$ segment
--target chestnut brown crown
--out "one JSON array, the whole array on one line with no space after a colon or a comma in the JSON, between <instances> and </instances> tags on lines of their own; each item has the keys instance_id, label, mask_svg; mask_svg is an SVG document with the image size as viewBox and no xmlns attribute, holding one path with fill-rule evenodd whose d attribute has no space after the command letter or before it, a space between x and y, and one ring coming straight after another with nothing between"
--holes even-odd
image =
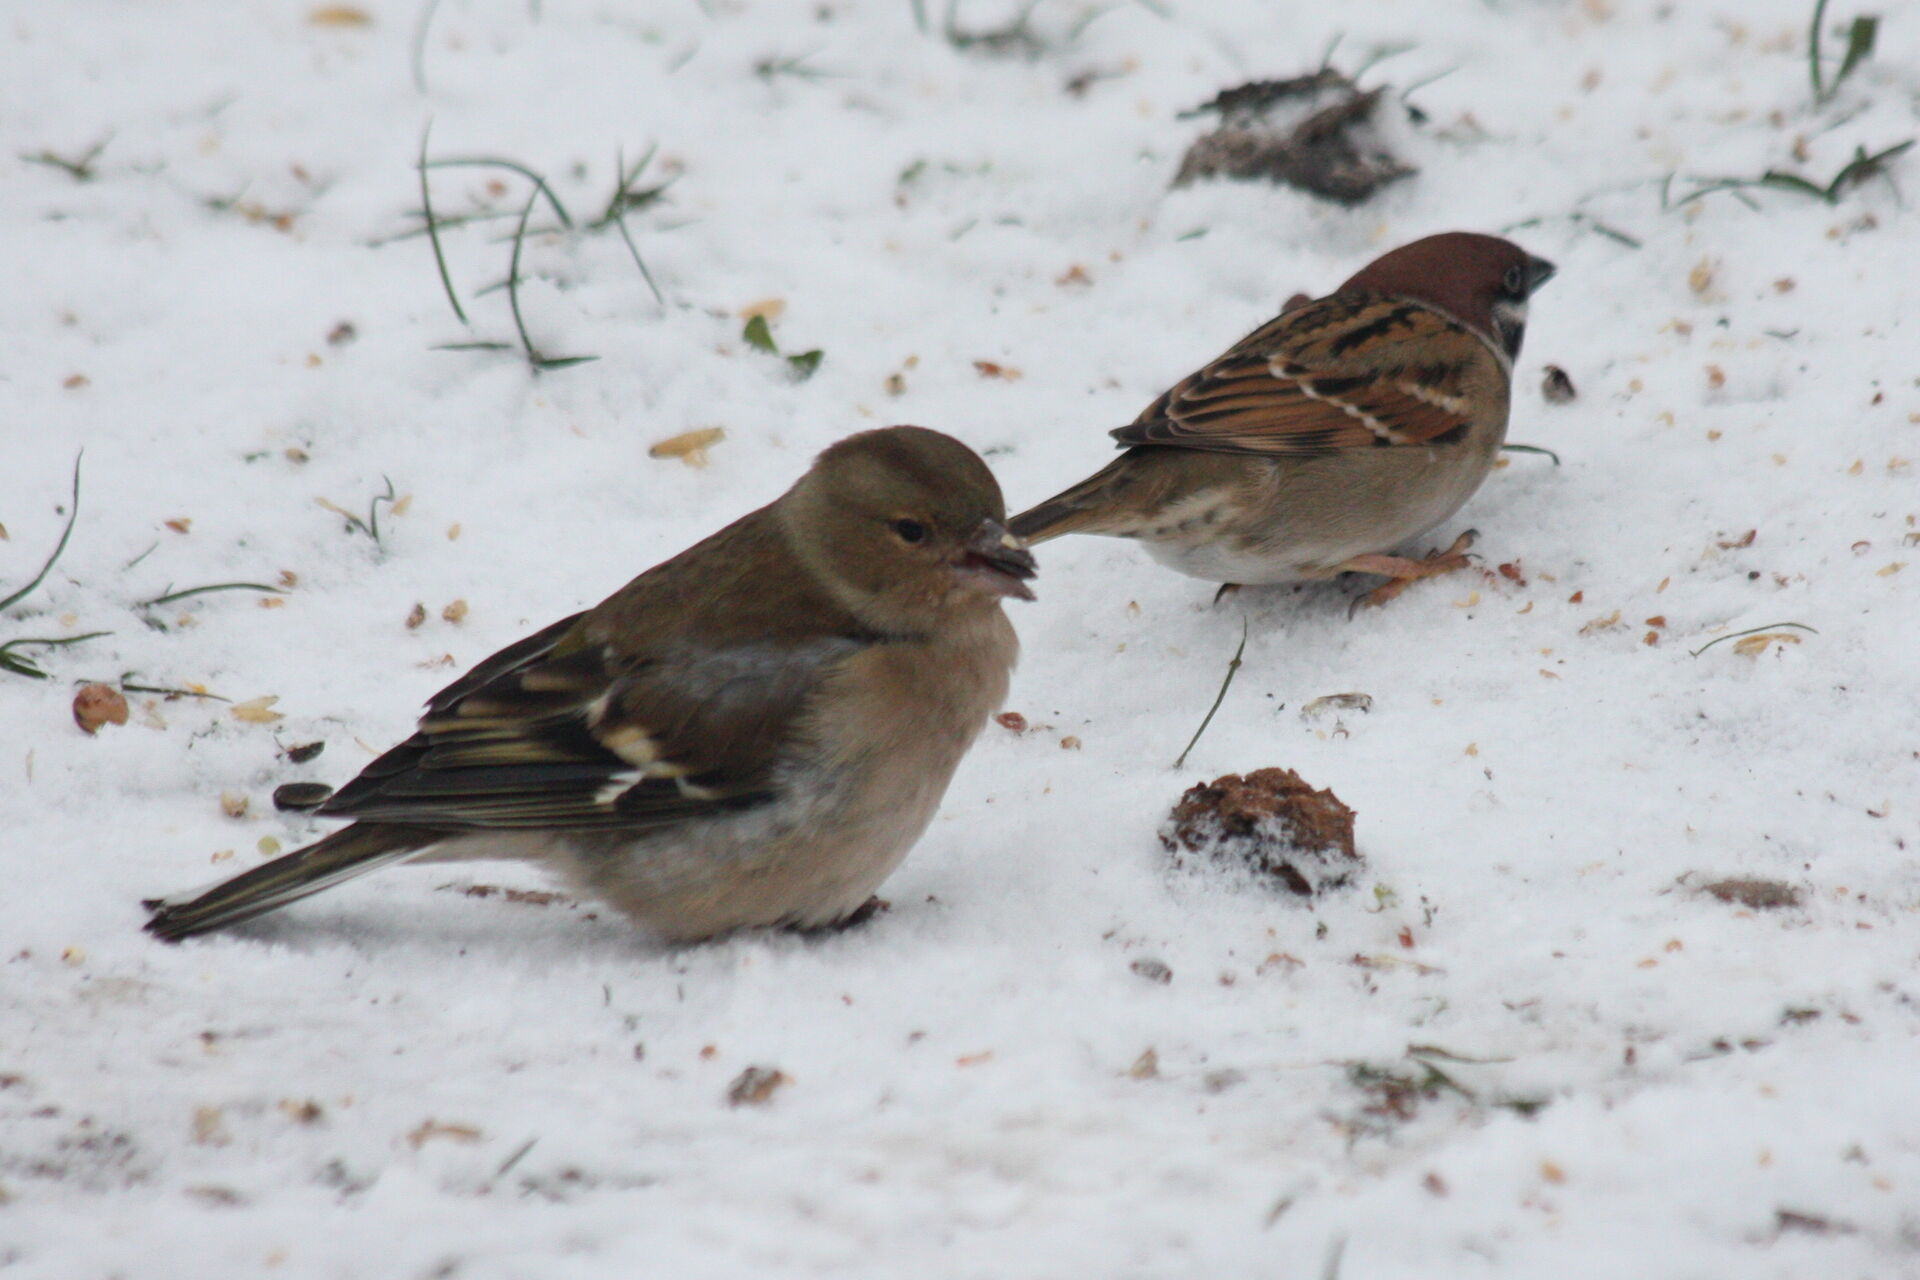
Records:
<instances>
[{"instance_id":1,"label":"chestnut brown crown","mask_svg":"<svg viewBox=\"0 0 1920 1280\"><path fill-rule=\"evenodd\" d=\"M1388 252L1349 278L1337 292L1357 292L1405 298L1429 306L1476 330L1512 360L1517 356L1524 332L1529 297L1555 274L1555 265L1500 237L1468 232L1448 232L1425 237Z\"/></svg>"}]
</instances>

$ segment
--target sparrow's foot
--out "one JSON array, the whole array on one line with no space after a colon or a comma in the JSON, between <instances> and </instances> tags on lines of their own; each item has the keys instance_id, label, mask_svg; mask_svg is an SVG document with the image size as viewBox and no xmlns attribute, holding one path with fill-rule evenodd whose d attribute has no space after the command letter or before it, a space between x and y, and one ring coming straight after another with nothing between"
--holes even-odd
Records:
<instances>
[{"instance_id":1,"label":"sparrow's foot","mask_svg":"<svg viewBox=\"0 0 1920 1280\"><path fill-rule=\"evenodd\" d=\"M1471 557L1465 552L1478 538L1477 530L1469 529L1458 536L1447 550L1430 552L1423 560L1380 554L1367 554L1353 557L1338 566L1339 570L1383 575L1389 578L1388 582L1356 599L1350 609L1350 615L1362 607L1384 605L1417 581L1470 567Z\"/></svg>"}]
</instances>

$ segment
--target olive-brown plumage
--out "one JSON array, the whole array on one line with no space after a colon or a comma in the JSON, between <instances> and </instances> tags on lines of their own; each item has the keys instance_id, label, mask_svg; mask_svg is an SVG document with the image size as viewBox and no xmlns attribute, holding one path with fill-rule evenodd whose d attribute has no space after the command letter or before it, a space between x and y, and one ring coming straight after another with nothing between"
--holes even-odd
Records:
<instances>
[{"instance_id":1,"label":"olive-brown plumage","mask_svg":"<svg viewBox=\"0 0 1920 1280\"><path fill-rule=\"evenodd\" d=\"M1073 532L1137 539L1161 562L1193 576L1229 583L1275 583L1327 577L1348 570L1385 574L1397 580L1375 595L1383 598L1401 583L1462 561L1457 555L1423 563L1384 554L1451 517L1485 479L1506 433L1512 365L1523 335L1528 297L1553 274L1553 266L1498 237L1449 232L1416 241L1378 258L1326 298L1299 301L1159 397L1134 423L1111 433L1127 450L1104 470L1014 518L1013 530L1032 543Z\"/></svg>"},{"instance_id":2,"label":"olive-brown plumage","mask_svg":"<svg viewBox=\"0 0 1920 1280\"><path fill-rule=\"evenodd\" d=\"M596 607L560 621L488 658L432 699L413 736L380 757L318 810L354 825L187 900L155 900L148 929L168 941L228 926L395 861L510 858L539 863L669 940L691 940L755 925L830 925L860 908L928 824L960 759L1005 691L1018 646L1001 601L1031 597L1032 556L1005 529L1001 492L987 468L967 446L935 431L902 426L854 435L827 449L788 493L633 580Z\"/></svg>"}]
</instances>

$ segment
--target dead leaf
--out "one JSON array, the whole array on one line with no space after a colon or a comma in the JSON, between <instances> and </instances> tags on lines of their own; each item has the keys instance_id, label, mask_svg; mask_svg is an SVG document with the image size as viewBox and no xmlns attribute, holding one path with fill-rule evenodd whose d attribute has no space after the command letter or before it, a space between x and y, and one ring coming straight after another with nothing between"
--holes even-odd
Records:
<instances>
[{"instance_id":1,"label":"dead leaf","mask_svg":"<svg viewBox=\"0 0 1920 1280\"><path fill-rule=\"evenodd\" d=\"M1695 295L1704 299L1712 288L1715 277L1715 262L1709 257L1703 257L1688 274L1688 286Z\"/></svg>"},{"instance_id":2,"label":"dead leaf","mask_svg":"<svg viewBox=\"0 0 1920 1280\"><path fill-rule=\"evenodd\" d=\"M233 717L244 722L264 724L272 723L284 718L284 714L271 710L278 700L278 695L268 695L236 703L229 710Z\"/></svg>"},{"instance_id":3,"label":"dead leaf","mask_svg":"<svg viewBox=\"0 0 1920 1280\"><path fill-rule=\"evenodd\" d=\"M310 12L308 20L311 25L319 27L342 28L359 28L370 27L373 23L372 17L366 10L350 5L319 6Z\"/></svg>"},{"instance_id":4,"label":"dead leaf","mask_svg":"<svg viewBox=\"0 0 1920 1280\"><path fill-rule=\"evenodd\" d=\"M770 322L780 318L786 310L788 304L783 298L769 297L747 305L739 310L737 314L738 318L744 321L751 320L757 317L762 318Z\"/></svg>"},{"instance_id":5,"label":"dead leaf","mask_svg":"<svg viewBox=\"0 0 1920 1280\"><path fill-rule=\"evenodd\" d=\"M1743 637L1735 641L1732 647L1735 653L1750 656L1756 656L1765 651L1774 643L1799 645L1802 641L1800 636L1794 634L1768 632Z\"/></svg>"},{"instance_id":6,"label":"dead leaf","mask_svg":"<svg viewBox=\"0 0 1920 1280\"><path fill-rule=\"evenodd\" d=\"M463 621L469 612L469 607L465 599L456 599L444 607L441 614L443 620L449 623L457 624Z\"/></svg>"},{"instance_id":7,"label":"dead leaf","mask_svg":"<svg viewBox=\"0 0 1920 1280\"><path fill-rule=\"evenodd\" d=\"M72 703L72 714L77 725L88 734L95 734L106 724L125 725L129 717L129 708L124 696L112 686L101 683L90 683L82 686L76 693Z\"/></svg>"},{"instance_id":8,"label":"dead leaf","mask_svg":"<svg viewBox=\"0 0 1920 1280\"><path fill-rule=\"evenodd\" d=\"M429 1118L407 1134L407 1142L417 1150L430 1140L446 1139L464 1143L478 1142L483 1135L481 1130L469 1125L457 1123L445 1123Z\"/></svg>"},{"instance_id":9,"label":"dead leaf","mask_svg":"<svg viewBox=\"0 0 1920 1280\"><path fill-rule=\"evenodd\" d=\"M1020 370L985 360L975 360L972 365L982 377L1010 381L1017 381L1023 376Z\"/></svg>"},{"instance_id":10,"label":"dead leaf","mask_svg":"<svg viewBox=\"0 0 1920 1280\"><path fill-rule=\"evenodd\" d=\"M677 458L692 467L705 467L708 463L708 450L726 437L725 428L716 426L691 430L655 443L649 449L649 456L657 458Z\"/></svg>"}]
</instances>

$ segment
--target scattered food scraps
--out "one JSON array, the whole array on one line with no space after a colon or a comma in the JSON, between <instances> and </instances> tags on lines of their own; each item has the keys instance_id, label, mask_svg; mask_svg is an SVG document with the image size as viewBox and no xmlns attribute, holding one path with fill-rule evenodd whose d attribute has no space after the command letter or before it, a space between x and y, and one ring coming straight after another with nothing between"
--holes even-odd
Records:
<instances>
[{"instance_id":1,"label":"scattered food scraps","mask_svg":"<svg viewBox=\"0 0 1920 1280\"><path fill-rule=\"evenodd\" d=\"M1182 188L1201 178L1224 177L1286 184L1341 205L1359 205L1383 187L1417 172L1390 153L1373 123L1387 86L1362 91L1341 72L1326 67L1314 73L1286 80L1253 82L1225 91L1187 116L1213 112L1221 118L1217 127L1191 144L1171 185Z\"/></svg>"},{"instance_id":2,"label":"scattered food scraps","mask_svg":"<svg viewBox=\"0 0 1920 1280\"><path fill-rule=\"evenodd\" d=\"M1162 985L1170 984L1173 977L1173 969L1160 959L1148 957L1132 961L1129 966L1131 972L1151 982Z\"/></svg>"},{"instance_id":3,"label":"scattered food scraps","mask_svg":"<svg viewBox=\"0 0 1920 1280\"><path fill-rule=\"evenodd\" d=\"M1350 710L1366 713L1371 711L1373 703L1371 695L1359 691L1325 695L1312 699L1302 706L1300 715L1303 720L1314 720L1331 711L1345 711Z\"/></svg>"},{"instance_id":4,"label":"scattered food scraps","mask_svg":"<svg viewBox=\"0 0 1920 1280\"><path fill-rule=\"evenodd\" d=\"M83 685L75 694L72 704L72 713L77 726L90 735L95 734L105 724L126 725L129 715L129 709L125 697L111 685L96 682Z\"/></svg>"},{"instance_id":5,"label":"scattered food scraps","mask_svg":"<svg viewBox=\"0 0 1920 1280\"><path fill-rule=\"evenodd\" d=\"M236 719L250 723L271 723L284 718L284 714L271 709L279 700L278 695L269 695L236 703L230 709L230 714Z\"/></svg>"},{"instance_id":6,"label":"scattered food scraps","mask_svg":"<svg viewBox=\"0 0 1920 1280\"><path fill-rule=\"evenodd\" d=\"M479 1142L483 1135L481 1130L473 1126L457 1123L445 1123L429 1118L406 1135L408 1143L417 1150L430 1140L445 1139L463 1143Z\"/></svg>"},{"instance_id":7,"label":"scattered food scraps","mask_svg":"<svg viewBox=\"0 0 1920 1280\"><path fill-rule=\"evenodd\" d=\"M716 426L691 430L655 443L649 449L649 456L657 458L677 458L693 468L705 467L709 461L708 450L726 438L725 428Z\"/></svg>"},{"instance_id":8,"label":"scattered food scraps","mask_svg":"<svg viewBox=\"0 0 1920 1280\"><path fill-rule=\"evenodd\" d=\"M315 809L333 795L334 788L328 784L316 782L288 782L275 788L272 798L276 809L285 812L297 812Z\"/></svg>"},{"instance_id":9,"label":"scattered food scraps","mask_svg":"<svg viewBox=\"0 0 1920 1280\"><path fill-rule=\"evenodd\" d=\"M1173 810L1159 837L1178 868L1197 856L1213 864L1243 867L1301 897L1312 897L1349 884L1363 863L1354 845L1354 812L1329 790L1315 790L1292 770L1269 767L1244 776L1231 774L1190 788Z\"/></svg>"},{"instance_id":10,"label":"scattered food scraps","mask_svg":"<svg viewBox=\"0 0 1920 1280\"><path fill-rule=\"evenodd\" d=\"M1550 364L1545 367L1541 389L1543 397L1547 402L1557 404L1568 403L1577 398L1577 391L1569 375L1559 366Z\"/></svg>"},{"instance_id":11,"label":"scattered food scraps","mask_svg":"<svg viewBox=\"0 0 1920 1280\"><path fill-rule=\"evenodd\" d=\"M1801 905L1801 893L1798 888L1783 881L1745 877L1736 877L1711 882L1701 886L1701 891L1720 901L1756 910L1762 910L1797 907Z\"/></svg>"},{"instance_id":12,"label":"scattered food scraps","mask_svg":"<svg viewBox=\"0 0 1920 1280\"><path fill-rule=\"evenodd\" d=\"M726 1099L730 1107L767 1105L778 1089L790 1082L787 1075L776 1068L749 1065L727 1087Z\"/></svg>"}]
</instances>

